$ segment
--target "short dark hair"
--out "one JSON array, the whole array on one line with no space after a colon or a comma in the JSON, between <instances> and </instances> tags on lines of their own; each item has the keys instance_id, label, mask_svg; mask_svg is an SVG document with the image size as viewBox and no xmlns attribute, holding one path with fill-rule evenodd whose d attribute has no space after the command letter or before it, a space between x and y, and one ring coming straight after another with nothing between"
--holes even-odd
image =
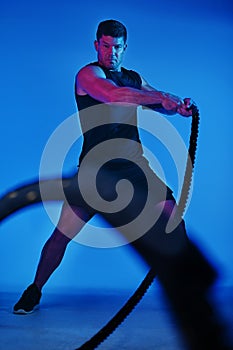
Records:
<instances>
[{"instance_id":1,"label":"short dark hair","mask_svg":"<svg viewBox=\"0 0 233 350\"><path fill-rule=\"evenodd\" d=\"M127 31L125 26L120 22L116 20L111 20L113 19L109 20L106 20L99 23L96 34L97 41L99 41L102 36L103 35L115 37L122 37L124 38L124 42L126 42L127 38Z\"/></svg>"}]
</instances>

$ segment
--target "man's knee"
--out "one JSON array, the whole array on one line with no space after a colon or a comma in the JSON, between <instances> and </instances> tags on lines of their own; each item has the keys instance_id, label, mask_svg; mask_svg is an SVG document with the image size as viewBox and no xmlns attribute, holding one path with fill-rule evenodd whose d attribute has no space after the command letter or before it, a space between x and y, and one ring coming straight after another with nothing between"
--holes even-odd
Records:
<instances>
[{"instance_id":1,"label":"man's knee","mask_svg":"<svg viewBox=\"0 0 233 350\"><path fill-rule=\"evenodd\" d=\"M75 237L80 231L86 223L90 218L90 216L83 208L79 207L69 206L68 204L64 204L62 208L62 210L57 227L61 233L62 232L65 235L71 239Z\"/></svg>"}]
</instances>

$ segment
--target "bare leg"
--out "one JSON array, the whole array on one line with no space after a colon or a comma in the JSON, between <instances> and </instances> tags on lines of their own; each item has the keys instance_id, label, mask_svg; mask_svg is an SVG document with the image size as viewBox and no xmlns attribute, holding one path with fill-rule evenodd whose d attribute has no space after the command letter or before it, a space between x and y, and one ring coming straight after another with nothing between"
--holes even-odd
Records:
<instances>
[{"instance_id":1,"label":"bare leg","mask_svg":"<svg viewBox=\"0 0 233 350\"><path fill-rule=\"evenodd\" d=\"M40 260L37 269L34 281L40 291L44 285L54 271L60 264L64 255L67 245L80 231L85 224L90 218L90 215L83 210L83 208L77 207L71 207L64 203L61 213L59 221L57 226L50 237L45 244L42 250Z\"/></svg>"}]
</instances>

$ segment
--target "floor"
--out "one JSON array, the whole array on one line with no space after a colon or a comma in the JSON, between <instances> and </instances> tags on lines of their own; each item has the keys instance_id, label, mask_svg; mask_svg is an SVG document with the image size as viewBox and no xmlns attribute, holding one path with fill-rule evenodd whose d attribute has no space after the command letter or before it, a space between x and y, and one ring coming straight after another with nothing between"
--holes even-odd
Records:
<instances>
[{"instance_id":1,"label":"floor","mask_svg":"<svg viewBox=\"0 0 233 350\"><path fill-rule=\"evenodd\" d=\"M103 326L113 316L129 297L132 292L122 292L120 295L112 292L105 293L98 291L86 294L83 290L73 294L64 293L56 294L49 292L43 294L40 309L33 314L25 316L12 314L12 308L20 293L0 293L0 349L9 350L73 350L77 349ZM102 350L145 350L149 349L166 350L184 350L181 337L161 292L151 288L134 310L120 326L97 349ZM225 288L215 292L214 300L226 323L230 332L233 327L233 288Z\"/></svg>"}]
</instances>

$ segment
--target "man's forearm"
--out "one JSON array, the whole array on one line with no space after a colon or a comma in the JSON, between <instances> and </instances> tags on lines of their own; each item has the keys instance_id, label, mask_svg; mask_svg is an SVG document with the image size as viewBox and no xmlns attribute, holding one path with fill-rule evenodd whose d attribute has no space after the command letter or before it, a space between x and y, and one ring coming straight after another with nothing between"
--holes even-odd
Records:
<instances>
[{"instance_id":1,"label":"man's forearm","mask_svg":"<svg viewBox=\"0 0 233 350\"><path fill-rule=\"evenodd\" d=\"M110 90L109 93L109 97L110 101L108 102L123 102L135 104L140 105L146 105L161 104L161 106L163 102L165 97L163 92L158 91L154 90L155 91L150 91L140 90L128 87L120 87Z\"/></svg>"},{"instance_id":2,"label":"man's forearm","mask_svg":"<svg viewBox=\"0 0 233 350\"><path fill-rule=\"evenodd\" d=\"M177 113L177 109L182 102L180 98L171 94L156 90L140 90L128 87L117 87L110 90L108 95L109 101L113 103L115 102L130 103L138 105L147 106L147 107L164 114L171 115Z\"/></svg>"},{"instance_id":3,"label":"man's forearm","mask_svg":"<svg viewBox=\"0 0 233 350\"><path fill-rule=\"evenodd\" d=\"M143 109L150 109L154 111L158 112L162 114L169 115L173 115L177 113L176 111L172 110L168 110L163 107L162 104L146 104L148 105L143 105Z\"/></svg>"}]
</instances>

